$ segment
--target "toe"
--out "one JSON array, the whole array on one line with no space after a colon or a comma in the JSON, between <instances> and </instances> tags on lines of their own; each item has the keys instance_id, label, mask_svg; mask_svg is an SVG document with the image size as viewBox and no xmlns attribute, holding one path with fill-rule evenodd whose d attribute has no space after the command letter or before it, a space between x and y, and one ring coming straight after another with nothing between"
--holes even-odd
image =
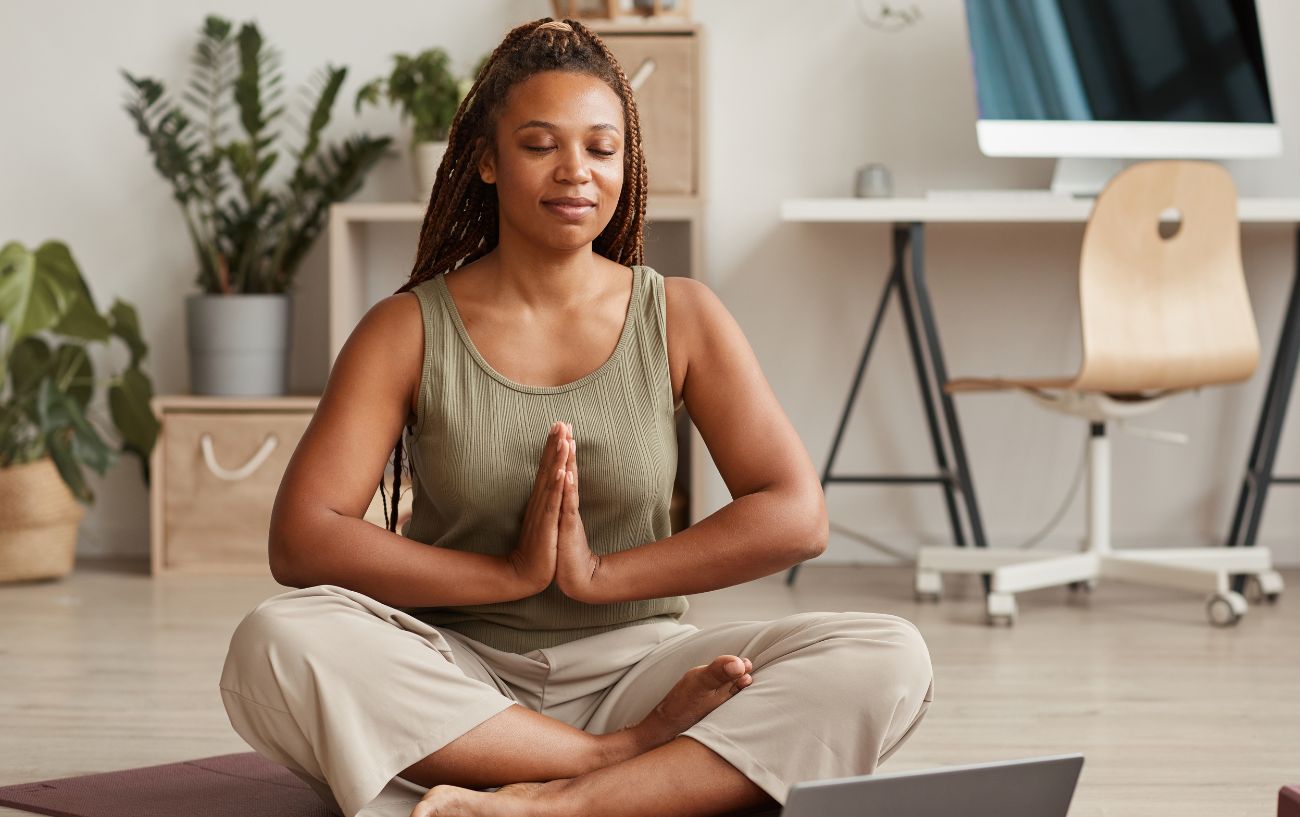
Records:
<instances>
[{"instance_id":1,"label":"toe","mask_svg":"<svg viewBox=\"0 0 1300 817\"><path fill-rule=\"evenodd\" d=\"M710 673L717 683L733 682L745 674L746 668L743 660L733 655L723 655L716 658L709 667Z\"/></svg>"}]
</instances>

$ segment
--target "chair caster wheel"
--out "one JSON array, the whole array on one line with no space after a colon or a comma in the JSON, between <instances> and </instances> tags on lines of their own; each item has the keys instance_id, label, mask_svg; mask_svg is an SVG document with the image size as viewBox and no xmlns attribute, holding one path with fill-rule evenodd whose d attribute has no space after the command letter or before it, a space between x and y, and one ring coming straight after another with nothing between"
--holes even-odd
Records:
<instances>
[{"instance_id":1,"label":"chair caster wheel","mask_svg":"<svg viewBox=\"0 0 1300 817\"><path fill-rule=\"evenodd\" d=\"M1229 590L1229 592L1212 595L1207 602L1207 615L1211 624L1221 627L1236 625L1248 609L1247 602L1241 594Z\"/></svg>"},{"instance_id":2,"label":"chair caster wheel","mask_svg":"<svg viewBox=\"0 0 1300 817\"><path fill-rule=\"evenodd\" d=\"M1263 602L1274 605L1279 599L1284 586L1281 574L1276 571L1267 571L1262 573L1247 575L1244 594L1248 601L1256 603Z\"/></svg>"},{"instance_id":3,"label":"chair caster wheel","mask_svg":"<svg viewBox=\"0 0 1300 817\"><path fill-rule=\"evenodd\" d=\"M1095 590L1097 582L1093 579L1070 582L1068 587L1071 592L1084 592L1091 593Z\"/></svg>"},{"instance_id":4,"label":"chair caster wheel","mask_svg":"<svg viewBox=\"0 0 1300 817\"><path fill-rule=\"evenodd\" d=\"M989 593L986 600L987 621L990 626L1004 625L1009 626L1014 625L1018 609L1014 595L1003 593Z\"/></svg>"}]
</instances>

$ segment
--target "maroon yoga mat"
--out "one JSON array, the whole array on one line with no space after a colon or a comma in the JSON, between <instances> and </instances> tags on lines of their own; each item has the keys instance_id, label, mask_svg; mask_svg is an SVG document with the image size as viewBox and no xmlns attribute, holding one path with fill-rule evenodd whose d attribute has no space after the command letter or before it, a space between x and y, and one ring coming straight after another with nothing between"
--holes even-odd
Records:
<instances>
[{"instance_id":1,"label":"maroon yoga mat","mask_svg":"<svg viewBox=\"0 0 1300 817\"><path fill-rule=\"evenodd\" d=\"M0 787L0 805L57 817L335 817L313 790L288 770L253 751L112 772L54 779Z\"/></svg>"}]
</instances>

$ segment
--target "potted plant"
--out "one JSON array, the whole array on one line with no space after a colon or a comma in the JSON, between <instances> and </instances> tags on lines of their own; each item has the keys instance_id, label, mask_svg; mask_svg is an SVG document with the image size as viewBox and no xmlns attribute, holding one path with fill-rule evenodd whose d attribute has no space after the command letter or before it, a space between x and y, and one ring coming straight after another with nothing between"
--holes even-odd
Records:
<instances>
[{"instance_id":1,"label":"potted plant","mask_svg":"<svg viewBox=\"0 0 1300 817\"><path fill-rule=\"evenodd\" d=\"M377 104L382 94L390 102L400 104L402 121L412 120L411 155L412 179L415 199L422 202L428 200L439 167L448 145L448 134L457 110L488 58L482 56L472 76L458 79L449 68L450 58L443 48L433 47L413 56L400 53L393 55L394 66L388 77L374 79L358 90L353 110L358 113L364 103Z\"/></svg>"},{"instance_id":2,"label":"potted plant","mask_svg":"<svg viewBox=\"0 0 1300 817\"><path fill-rule=\"evenodd\" d=\"M186 312L192 392L199 394L270 395L286 394L290 327L290 295L295 271L323 227L330 205L359 191L367 173L383 155L392 138L355 134L339 144L322 145L320 138L348 69L329 65L316 76L317 94L304 123L296 123L303 139L288 157L296 165L279 186L270 185L266 177L282 156L272 147L281 131L270 129L285 111L285 105L271 107L280 94L279 53L265 43L255 23L244 23L235 36L230 22L217 16L207 16L192 58L194 73L182 106L167 98L162 82L121 71L133 90L125 107L152 152L156 169L170 184L181 207L199 267L197 282L201 292L187 297ZM228 140L224 114L232 100L245 138Z\"/></svg>"},{"instance_id":3,"label":"potted plant","mask_svg":"<svg viewBox=\"0 0 1300 817\"><path fill-rule=\"evenodd\" d=\"M118 298L106 314L101 314L66 244L49 240L33 251L14 241L0 249L0 326L4 341L0 349L0 520L0 582L64 576L72 570L79 524L94 496L85 479L84 467L104 474L122 451L137 456L147 485L149 456L157 436L158 423L150 407L152 384L140 367L147 352L134 308ZM124 341L130 360L118 375L97 380L87 348L92 343L108 344L112 336ZM107 404L118 442L107 443L93 423L90 404L100 383L107 382Z\"/></svg>"}]
</instances>

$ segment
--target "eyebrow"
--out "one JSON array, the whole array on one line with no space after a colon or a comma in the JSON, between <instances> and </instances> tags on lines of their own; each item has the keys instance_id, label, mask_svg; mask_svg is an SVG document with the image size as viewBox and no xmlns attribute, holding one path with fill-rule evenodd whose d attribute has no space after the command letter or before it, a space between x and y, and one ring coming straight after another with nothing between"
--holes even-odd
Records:
<instances>
[{"instance_id":1,"label":"eyebrow","mask_svg":"<svg viewBox=\"0 0 1300 817\"><path fill-rule=\"evenodd\" d=\"M526 122L516 128L514 132L532 127L537 127L554 130L558 127L552 123L547 121L534 119ZM612 124L606 123L599 123L591 126L588 130L611 130L618 133L619 129Z\"/></svg>"}]
</instances>

